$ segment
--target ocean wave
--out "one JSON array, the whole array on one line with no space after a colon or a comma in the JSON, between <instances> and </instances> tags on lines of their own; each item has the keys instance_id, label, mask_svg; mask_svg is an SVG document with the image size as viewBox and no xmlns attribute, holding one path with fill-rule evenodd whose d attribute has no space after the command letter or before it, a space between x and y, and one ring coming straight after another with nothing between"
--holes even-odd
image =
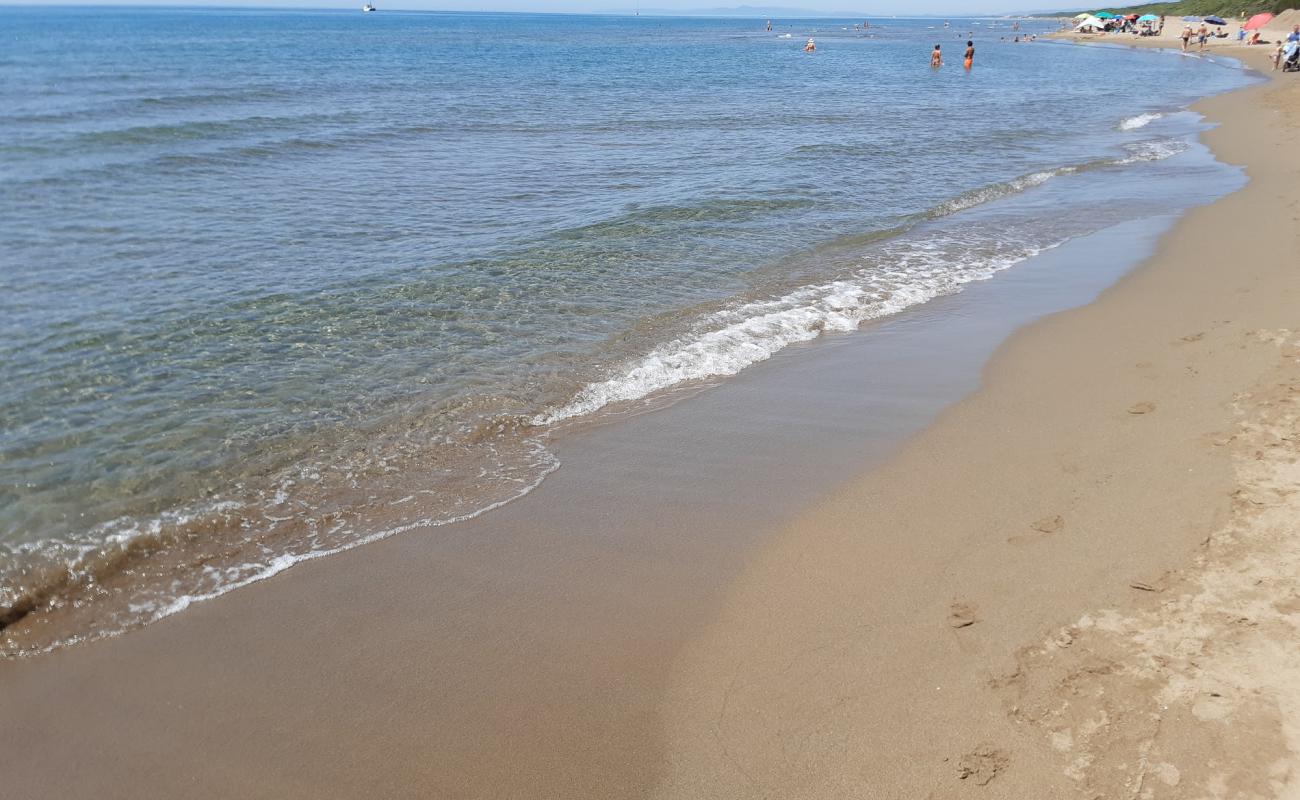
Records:
<instances>
[{"instance_id":1,"label":"ocean wave","mask_svg":"<svg viewBox=\"0 0 1300 800\"><path fill-rule=\"evenodd\" d=\"M1165 116L1160 113L1144 113L1131 117L1127 118L1120 122L1118 126L1118 130L1125 131L1131 131L1140 129L1157 120Z\"/></svg>"},{"instance_id":2,"label":"ocean wave","mask_svg":"<svg viewBox=\"0 0 1300 800\"><path fill-rule=\"evenodd\" d=\"M951 250L931 244L912 248L908 254L897 253L895 263L883 269L874 266L861 269L848 279L802 287L774 299L752 301L709 315L692 333L660 346L626 366L616 376L585 386L569 403L536 416L535 425L549 425L596 412L611 405L643 399L653 393L687 382L733 375L795 343L814 340L826 332L851 332L868 320L889 316L942 295L954 293L967 283L985 279L1039 253L1042 248L1026 245L953 262Z\"/></svg>"},{"instance_id":3,"label":"ocean wave","mask_svg":"<svg viewBox=\"0 0 1300 800\"><path fill-rule=\"evenodd\" d=\"M177 122L106 129L76 134L65 141L79 147L138 146L180 141L216 139L290 129L308 129L356 120L354 115L348 112L325 114L309 114L280 116L258 115L232 119Z\"/></svg>"},{"instance_id":4,"label":"ocean wave","mask_svg":"<svg viewBox=\"0 0 1300 800\"><path fill-rule=\"evenodd\" d=\"M1125 146L1128 155L1115 161L1116 165L1126 165L1136 163L1163 160L1177 155L1186 151L1192 146L1185 140L1177 138L1160 138L1133 143Z\"/></svg>"},{"instance_id":5,"label":"ocean wave","mask_svg":"<svg viewBox=\"0 0 1300 800\"><path fill-rule=\"evenodd\" d=\"M996 183L966 192L940 204L925 214L927 218L935 219L959 212L1039 186L1056 177L1080 171L1081 167L1075 166L1066 166L1032 173L1004 182Z\"/></svg>"}]
</instances>

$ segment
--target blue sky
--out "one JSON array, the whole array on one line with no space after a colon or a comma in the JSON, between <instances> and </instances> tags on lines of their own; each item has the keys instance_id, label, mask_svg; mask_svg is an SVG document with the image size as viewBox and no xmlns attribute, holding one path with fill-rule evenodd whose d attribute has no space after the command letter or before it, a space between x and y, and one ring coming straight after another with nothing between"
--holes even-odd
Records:
<instances>
[{"instance_id":1,"label":"blue sky","mask_svg":"<svg viewBox=\"0 0 1300 800\"><path fill-rule=\"evenodd\" d=\"M635 8L674 10L735 7L741 5L805 9L830 12L843 11L855 16L918 15L950 15L1028 12L1049 9L1057 5L1048 0L931 0L756 0L374 0L380 8L474 11L589 12L631 11ZM75 2L42 0L0 0L0 5L165 5L170 6L199 5L208 6L346 8L359 7L362 0L205 0L198 2L183 0L79 0Z\"/></svg>"}]
</instances>

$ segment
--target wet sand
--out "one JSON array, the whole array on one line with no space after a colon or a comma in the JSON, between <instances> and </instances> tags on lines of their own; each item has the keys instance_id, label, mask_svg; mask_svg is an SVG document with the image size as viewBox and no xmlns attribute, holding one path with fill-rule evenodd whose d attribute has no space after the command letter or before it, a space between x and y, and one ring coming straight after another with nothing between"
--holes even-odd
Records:
<instances>
[{"instance_id":1,"label":"wet sand","mask_svg":"<svg viewBox=\"0 0 1300 800\"><path fill-rule=\"evenodd\" d=\"M1238 521L1232 494L1243 481L1233 434L1255 411L1232 402L1251 387L1294 380L1275 331L1295 322L1298 282L1293 264L1299 164L1293 153L1295 87L1287 83L1213 99L1203 109L1226 125L1208 138L1224 160L1246 164L1254 180L1246 190L1185 217L1149 262L1090 306L1033 324L1004 345L981 376L979 365L1007 334L1038 316L1085 301L1128 267L1115 252L1141 252L1160 230L1140 226L1074 263L1073 285L1020 269L852 336L795 349L670 409L579 433L556 445L567 465L530 497L464 525L405 535L306 565L128 635L0 666L5 792L16 797L287 797L304 796L463 797L946 796L977 791L991 796L1069 796L1090 786L1065 774L1078 758L1113 742L1053 721L1058 684L1041 688L1017 675L1125 676L1123 670L1038 662L1040 641L1095 636L1077 622L1108 607L1135 621L1188 580L1209 536ZM1252 747L1231 752L1248 773L1265 754L1283 764L1282 718L1252 705L1249 729L1225 712L1230 731L1249 730ZM1147 713L1148 684L1133 684L1133 717Z\"/></svg>"}]
</instances>

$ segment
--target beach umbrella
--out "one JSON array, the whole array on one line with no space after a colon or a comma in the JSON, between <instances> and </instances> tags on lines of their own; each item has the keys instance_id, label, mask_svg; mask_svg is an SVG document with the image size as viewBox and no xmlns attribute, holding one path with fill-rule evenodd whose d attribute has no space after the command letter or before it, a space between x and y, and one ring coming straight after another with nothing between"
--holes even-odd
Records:
<instances>
[{"instance_id":1,"label":"beach umbrella","mask_svg":"<svg viewBox=\"0 0 1300 800\"><path fill-rule=\"evenodd\" d=\"M1103 11L1096 14L1095 16L1100 19L1106 20L1115 18L1115 15L1108 12Z\"/></svg>"},{"instance_id":2,"label":"beach umbrella","mask_svg":"<svg viewBox=\"0 0 1300 800\"><path fill-rule=\"evenodd\" d=\"M1247 30L1255 30L1263 27L1273 19L1274 15L1270 13L1261 13L1253 16L1247 21L1244 27Z\"/></svg>"},{"instance_id":3,"label":"beach umbrella","mask_svg":"<svg viewBox=\"0 0 1300 800\"><path fill-rule=\"evenodd\" d=\"M1188 22L1194 23L1200 21L1198 17L1192 16L1186 16L1182 17L1183 21Z\"/></svg>"},{"instance_id":4,"label":"beach umbrella","mask_svg":"<svg viewBox=\"0 0 1300 800\"><path fill-rule=\"evenodd\" d=\"M1146 14L1139 17L1138 20L1140 22L1155 22L1159 19L1156 15L1152 14Z\"/></svg>"},{"instance_id":5,"label":"beach umbrella","mask_svg":"<svg viewBox=\"0 0 1300 800\"><path fill-rule=\"evenodd\" d=\"M1086 12L1085 12L1076 15L1073 19L1081 20L1086 19L1092 15Z\"/></svg>"},{"instance_id":6,"label":"beach umbrella","mask_svg":"<svg viewBox=\"0 0 1300 800\"><path fill-rule=\"evenodd\" d=\"M1227 24L1224 20L1218 17L1214 16L1209 16L1204 18L1205 23L1218 26L1222 26Z\"/></svg>"}]
</instances>

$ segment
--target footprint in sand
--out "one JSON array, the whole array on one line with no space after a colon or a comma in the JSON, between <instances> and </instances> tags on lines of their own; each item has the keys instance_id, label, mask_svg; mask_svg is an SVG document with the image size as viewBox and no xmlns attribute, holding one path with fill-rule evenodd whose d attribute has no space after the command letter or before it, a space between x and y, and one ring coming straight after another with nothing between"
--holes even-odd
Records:
<instances>
[{"instance_id":1,"label":"footprint in sand","mask_svg":"<svg viewBox=\"0 0 1300 800\"><path fill-rule=\"evenodd\" d=\"M1024 544L1041 539L1045 535L1059 532L1064 526L1064 518L1059 514L1042 518L1033 522L1029 527L1036 533L1013 536L1008 538L1007 542L1013 544Z\"/></svg>"},{"instance_id":2,"label":"footprint in sand","mask_svg":"<svg viewBox=\"0 0 1300 800\"><path fill-rule=\"evenodd\" d=\"M1150 413L1154 411L1156 407L1154 403L1148 401L1144 401L1136 404L1127 409L1128 413L1134 415L1141 415Z\"/></svg>"},{"instance_id":3,"label":"footprint in sand","mask_svg":"<svg viewBox=\"0 0 1300 800\"><path fill-rule=\"evenodd\" d=\"M975 607L971 604L955 602L951 605L949 620L950 627L957 629L968 627L978 621Z\"/></svg>"},{"instance_id":4,"label":"footprint in sand","mask_svg":"<svg viewBox=\"0 0 1300 800\"><path fill-rule=\"evenodd\" d=\"M1199 332L1194 334L1191 334L1181 337L1181 341L1189 343L1200 341L1204 337L1205 333L1203 332Z\"/></svg>"},{"instance_id":5,"label":"footprint in sand","mask_svg":"<svg viewBox=\"0 0 1300 800\"><path fill-rule=\"evenodd\" d=\"M1055 515L1050 517L1045 517L1034 522L1030 527L1035 530L1042 533L1053 533L1060 530L1064 525L1064 521L1062 515Z\"/></svg>"},{"instance_id":6,"label":"footprint in sand","mask_svg":"<svg viewBox=\"0 0 1300 800\"><path fill-rule=\"evenodd\" d=\"M988 745L981 745L969 753L963 755L959 761L957 777L961 780L969 780L978 785L983 786L990 782L1009 765L1009 759L1004 751L992 747Z\"/></svg>"}]
</instances>

